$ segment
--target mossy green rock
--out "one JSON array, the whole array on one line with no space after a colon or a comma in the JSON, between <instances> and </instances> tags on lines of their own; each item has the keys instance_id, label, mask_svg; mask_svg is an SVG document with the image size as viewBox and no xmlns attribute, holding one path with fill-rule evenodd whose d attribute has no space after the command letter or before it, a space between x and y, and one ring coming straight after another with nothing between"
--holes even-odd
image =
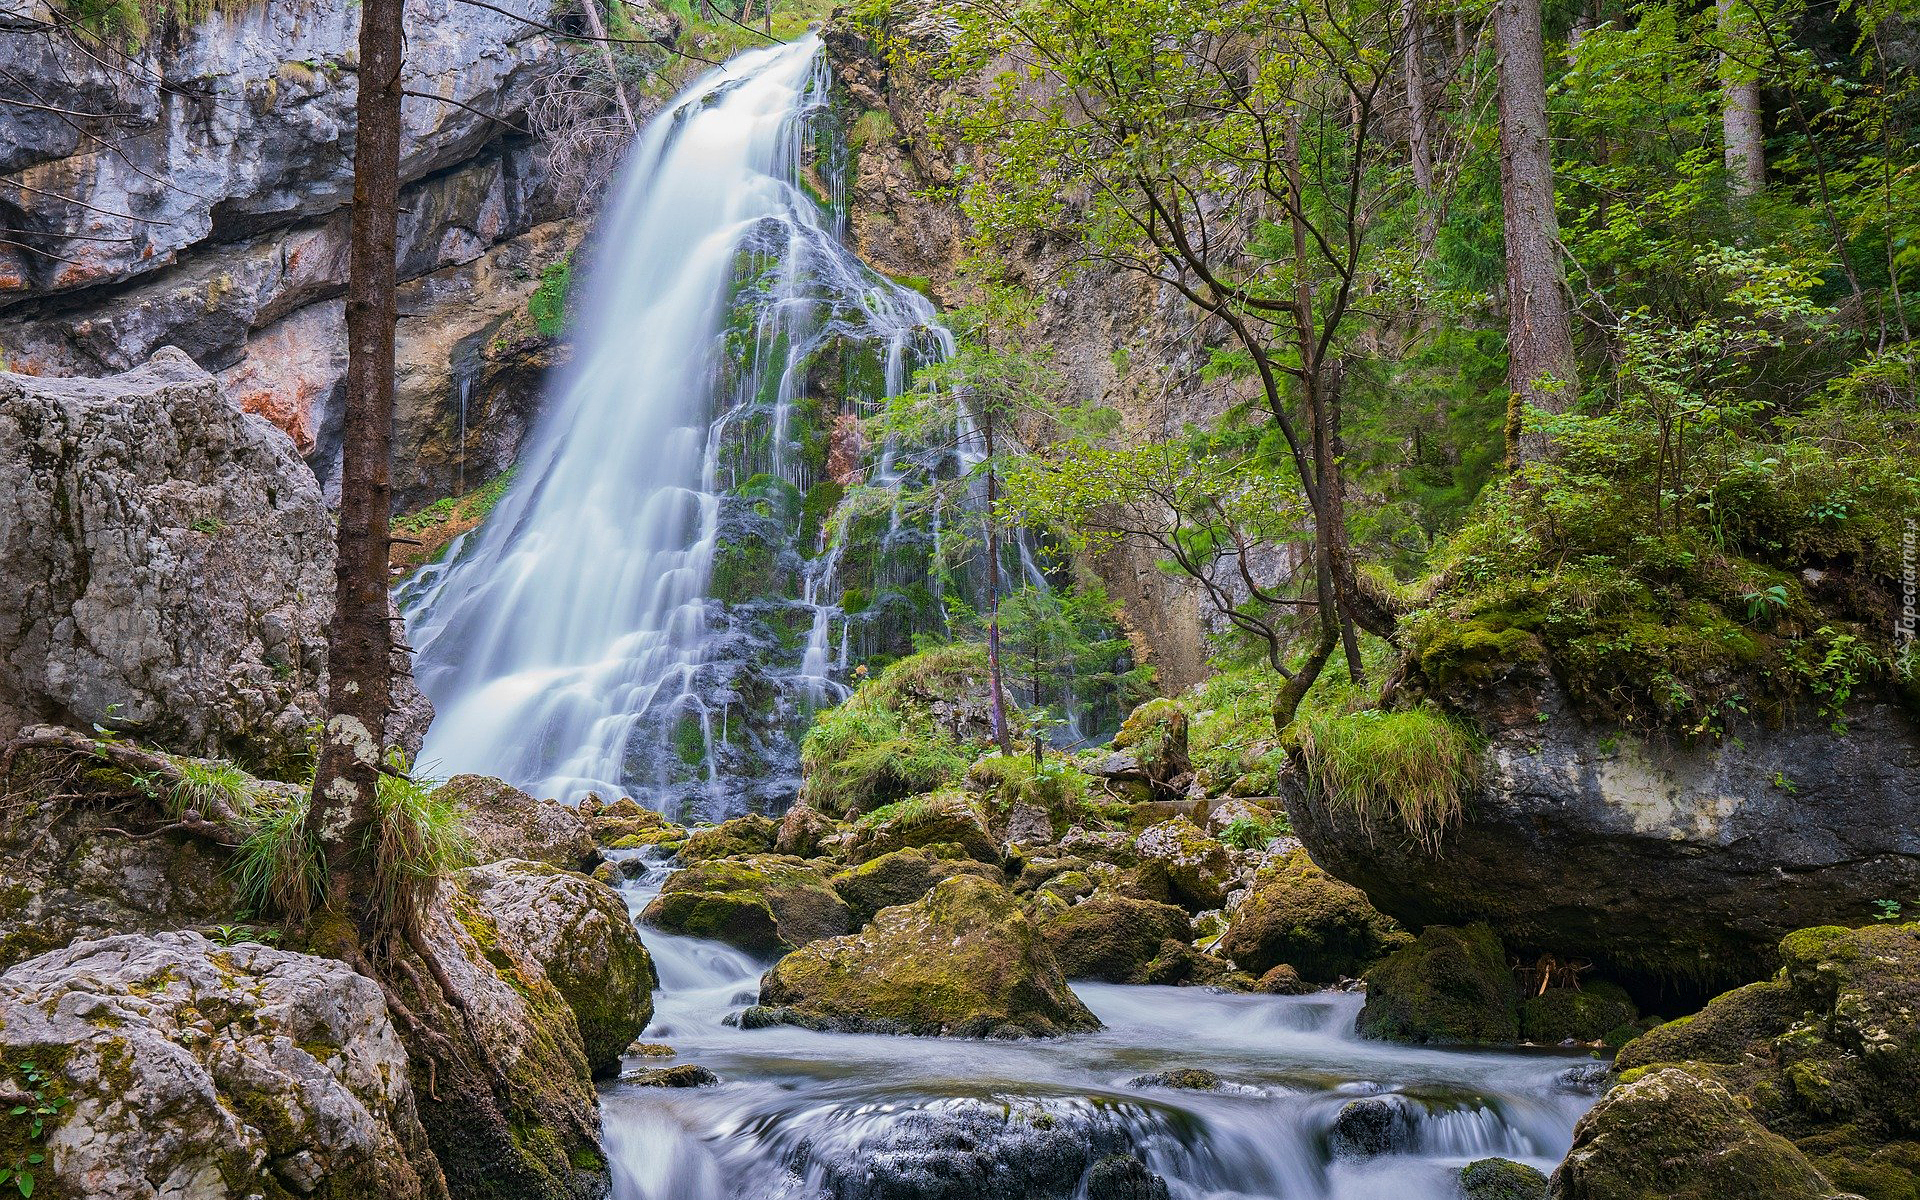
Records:
<instances>
[{"instance_id":1,"label":"mossy green rock","mask_svg":"<svg viewBox=\"0 0 1920 1200\"><path fill-rule=\"evenodd\" d=\"M860 934L817 942L783 958L764 978L759 1001L770 1018L822 1028L889 1033L958 1036L1051 1035L1099 1028L1099 1022L1071 992L1042 935L1007 888L970 875L941 881L921 902L882 910Z\"/></svg>"},{"instance_id":2,"label":"mossy green rock","mask_svg":"<svg viewBox=\"0 0 1920 1200\"><path fill-rule=\"evenodd\" d=\"M1356 1022L1362 1037L1415 1043L1474 1044L1516 1042L1519 1037L1516 987L1500 942L1484 924L1464 928L1434 927L1423 932L1413 943L1394 952L1366 972L1367 1000Z\"/></svg>"},{"instance_id":3,"label":"mossy green rock","mask_svg":"<svg viewBox=\"0 0 1920 1200\"><path fill-rule=\"evenodd\" d=\"M1477 1160L1461 1170L1460 1177L1461 1188L1467 1200L1548 1200L1549 1178L1537 1170L1524 1164L1501 1158Z\"/></svg>"},{"instance_id":4,"label":"mossy green rock","mask_svg":"<svg viewBox=\"0 0 1920 1200\"><path fill-rule=\"evenodd\" d=\"M1304 850L1297 849L1279 863L1262 869L1255 878L1252 891L1234 912L1219 947L1243 970L1258 977L1281 963L1292 965L1303 981L1331 983L1343 976L1357 976L1390 950L1407 942L1407 935L1372 906L1364 892L1332 878L1312 863Z\"/></svg>"},{"instance_id":5,"label":"mossy green rock","mask_svg":"<svg viewBox=\"0 0 1920 1200\"><path fill-rule=\"evenodd\" d=\"M1625 1081L1633 1082L1673 1064L1730 1088L1769 1129L1793 1139L1837 1187L1874 1200L1920 1199L1920 1013L1920 925L1880 925L1859 929L1817 927L1789 933L1779 944L1781 968L1776 978L1723 993L1694 1016L1657 1027L1624 1046L1615 1062Z\"/></svg>"},{"instance_id":6,"label":"mossy green rock","mask_svg":"<svg viewBox=\"0 0 1920 1200\"><path fill-rule=\"evenodd\" d=\"M795 949L818 939L842 935L856 926L846 902L828 885L825 871L815 865L791 856L755 855L702 862L671 874L642 914L642 922L665 931L723 941L751 954L770 955Z\"/></svg>"},{"instance_id":7,"label":"mossy green rock","mask_svg":"<svg viewBox=\"0 0 1920 1200\"><path fill-rule=\"evenodd\" d=\"M1114 740L1115 748L1133 752L1147 776L1157 784L1165 784L1192 769L1189 758L1189 722L1187 713L1172 700L1162 698L1148 701L1136 707L1124 721Z\"/></svg>"},{"instance_id":8,"label":"mossy green rock","mask_svg":"<svg viewBox=\"0 0 1920 1200\"><path fill-rule=\"evenodd\" d=\"M1193 911L1215 910L1223 904L1231 886L1235 863L1233 852L1183 816L1153 824L1140 833L1135 844L1142 869L1158 872L1165 880L1170 897Z\"/></svg>"},{"instance_id":9,"label":"mossy green rock","mask_svg":"<svg viewBox=\"0 0 1920 1200\"><path fill-rule=\"evenodd\" d=\"M774 849L780 827L773 819L758 815L748 815L728 820L715 827L691 831L679 852L682 861L693 862L768 853Z\"/></svg>"},{"instance_id":10,"label":"mossy green rock","mask_svg":"<svg viewBox=\"0 0 1920 1200\"><path fill-rule=\"evenodd\" d=\"M948 789L922 796L916 796L876 810L855 823L844 850L848 861L856 866L900 849L950 845L956 847L962 856L997 865L1001 860L1000 853L973 798L960 789Z\"/></svg>"},{"instance_id":11,"label":"mossy green rock","mask_svg":"<svg viewBox=\"0 0 1920 1200\"><path fill-rule=\"evenodd\" d=\"M1161 953L1163 943L1171 939L1183 945L1192 937L1190 918L1182 909L1168 904L1125 897L1109 892L1098 892L1079 903L1047 917L1041 931L1055 958L1068 978L1123 983L1145 983L1147 968Z\"/></svg>"},{"instance_id":12,"label":"mossy green rock","mask_svg":"<svg viewBox=\"0 0 1920 1200\"><path fill-rule=\"evenodd\" d=\"M1767 1130L1725 1086L1667 1067L1614 1090L1578 1123L1571 1151L1552 1177L1552 1200L1830 1200L1839 1192L1789 1140Z\"/></svg>"},{"instance_id":13,"label":"mossy green rock","mask_svg":"<svg viewBox=\"0 0 1920 1200\"><path fill-rule=\"evenodd\" d=\"M828 883L848 906L856 925L863 924L884 908L911 903L923 897L940 881L961 874L973 875L1001 883L1002 874L999 868L975 860L943 858L925 849L915 847L891 852L833 875Z\"/></svg>"},{"instance_id":14,"label":"mossy green rock","mask_svg":"<svg viewBox=\"0 0 1920 1200\"><path fill-rule=\"evenodd\" d=\"M1519 1014L1521 1038L1539 1044L1557 1044L1564 1041L1593 1042L1638 1020L1638 1010L1623 988L1606 981L1597 981L1578 987L1555 987L1522 1000Z\"/></svg>"}]
</instances>

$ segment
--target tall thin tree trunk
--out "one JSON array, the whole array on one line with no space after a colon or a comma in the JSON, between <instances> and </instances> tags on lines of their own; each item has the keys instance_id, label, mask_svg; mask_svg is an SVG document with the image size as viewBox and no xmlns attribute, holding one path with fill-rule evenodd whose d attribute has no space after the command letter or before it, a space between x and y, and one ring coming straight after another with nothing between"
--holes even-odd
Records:
<instances>
[{"instance_id":1,"label":"tall thin tree trunk","mask_svg":"<svg viewBox=\"0 0 1920 1200\"><path fill-rule=\"evenodd\" d=\"M1759 194L1766 182L1766 163L1759 77L1756 69L1723 50L1719 58L1719 73L1723 96L1722 116L1724 151L1729 190L1736 199L1747 200ZM1728 47L1739 47L1750 41L1743 36L1750 15L1744 11L1741 0L1718 0L1719 33Z\"/></svg>"},{"instance_id":2,"label":"tall thin tree trunk","mask_svg":"<svg viewBox=\"0 0 1920 1200\"><path fill-rule=\"evenodd\" d=\"M608 71L617 102L630 133L637 130L637 124L613 54L604 23L598 9L598 0L581 0L581 6L589 25L590 31L597 40L597 45L605 67Z\"/></svg>"},{"instance_id":3,"label":"tall thin tree trunk","mask_svg":"<svg viewBox=\"0 0 1920 1200\"><path fill-rule=\"evenodd\" d=\"M1435 195L1433 157L1424 57L1425 27L1418 0L1401 0L1401 12L1405 35L1403 78L1407 99L1409 148L1412 172L1418 194L1420 255L1423 262L1430 258L1437 234L1437 199Z\"/></svg>"},{"instance_id":4,"label":"tall thin tree trunk","mask_svg":"<svg viewBox=\"0 0 1920 1200\"><path fill-rule=\"evenodd\" d=\"M1571 332L1571 316L1560 254L1544 76L1545 59L1540 0L1495 0L1493 19L1497 47L1502 181L1509 327L1509 458L1515 463L1544 458L1549 441L1542 433L1523 433L1522 415L1529 406L1553 413L1566 411L1577 391L1577 369Z\"/></svg>"},{"instance_id":5,"label":"tall thin tree trunk","mask_svg":"<svg viewBox=\"0 0 1920 1200\"><path fill-rule=\"evenodd\" d=\"M376 788L391 702L393 642L388 591L391 438L397 311L396 239L401 131L403 20L405 0L362 0L349 278L346 319L348 349L334 611L328 641L328 719L315 777L308 829L323 854L329 878L327 904L337 915L365 923L374 919L371 864L364 862L368 828L377 818Z\"/></svg>"}]
</instances>

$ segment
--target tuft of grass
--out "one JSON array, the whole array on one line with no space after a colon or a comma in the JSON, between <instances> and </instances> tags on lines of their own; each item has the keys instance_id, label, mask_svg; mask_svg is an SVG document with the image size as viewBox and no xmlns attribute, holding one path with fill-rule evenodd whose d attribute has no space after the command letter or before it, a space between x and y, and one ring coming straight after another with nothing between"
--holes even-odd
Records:
<instances>
[{"instance_id":1,"label":"tuft of grass","mask_svg":"<svg viewBox=\"0 0 1920 1200\"><path fill-rule=\"evenodd\" d=\"M1289 731L1288 744L1304 770L1309 790L1337 816L1344 813L1356 818L1370 839L1379 828L1398 829L1431 853L1436 853L1445 830L1459 821L1478 776L1478 747L1472 734L1431 706L1399 711L1368 710L1344 714L1321 711L1305 713Z\"/></svg>"},{"instance_id":2,"label":"tuft of grass","mask_svg":"<svg viewBox=\"0 0 1920 1200\"><path fill-rule=\"evenodd\" d=\"M396 751L389 754L388 765L392 773L383 773L377 783L378 821L369 832L375 870L376 901L387 914L412 914L436 880L474 861L474 845L467 831L465 813L452 798L441 791L441 781L408 774L406 760Z\"/></svg>"},{"instance_id":3,"label":"tuft of grass","mask_svg":"<svg viewBox=\"0 0 1920 1200\"><path fill-rule=\"evenodd\" d=\"M298 915L311 911L324 894L325 874L319 849L309 834L307 824L311 795L305 788L288 788L251 796L246 807L239 810L246 827L229 869L249 911L260 912L271 911Z\"/></svg>"},{"instance_id":4,"label":"tuft of grass","mask_svg":"<svg viewBox=\"0 0 1920 1200\"><path fill-rule=\"evenodd\" d=\"M167 796L168 815L176 819L189 808L205 814L224 808L244 815L253 802L253 780L238 767L226 762L202 763L183 759L178 762L179 777Z\"/></svg>"}]
</instances>

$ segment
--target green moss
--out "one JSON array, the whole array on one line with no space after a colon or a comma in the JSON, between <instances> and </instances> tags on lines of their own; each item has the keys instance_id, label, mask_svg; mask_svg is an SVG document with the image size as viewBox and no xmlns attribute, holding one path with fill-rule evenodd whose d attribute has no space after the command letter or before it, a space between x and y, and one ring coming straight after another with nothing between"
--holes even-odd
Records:
<instances>
[{"instance_id":1,"label":"green moss","mask_svg":"<svg viewBox=\"0 0 1920 1200\"><path fill-rule=\"evenodd\" d=\"M1548 1200L1549 1179L1537 1169L1499 1157L1474 1161L1460 1171L1461 1188L1467 1200Z\"/></svg>"},{"instance_id":2,"label":"green moss","mask_svg":"<svg viewBox=\"0 0 1920 1200\"><path fill-rule=\"evenodd\" d=\"M1638 1010L1624 990L1607 981L1597 981L1578 987L1556 987L1525 998L1520 1007L1520 1033L1523 1040L1550 1045L1565 1041L1586 1042L1600 1041L1613 1031L1630 1025L1638 1019Z\"/></svg>"},{"instance_id":3,"label":"green moss","mask_svg":"<svg viewBox=\"0 0 1920 1200\"><path fill-rule=\"evenodd\" d=\"M1464 928L1429 927L1410 945L1396 951L1366 972L1367 1000L1356 1022L1363 1037L1418 1043L1512 1043L1519 1039L1516 987L1500 941L1488 927L1478 924Z\"/></svg>"},{"instance_id":4,"label":"green moss","mask_svg":"<svg viewBox=\"0 0 1920 1200\"><path fill-rule=\"evenodd\" d=\"M985 677L984 653L976 646L947 646L903 658L862 685L841 705L818 715L802 746L803 800L829 815L859 814L953 781L967 769L971 757L953 731L934 720L933 704L979 693Z\"/></svg>"},{"instance_id":5,"label":"green moss","mask_svg":"<svg viewBox=\"0 0 1920 1200\"><path fill-rule=\"evenodd\" d=\"M1304 981L1330 984L1343 977L1358 976L1383 955L1407 941L1407 935L1372 906L1363 892L1326 874L1311 862L1304 850L1296 850L1280 863L1266 868L1255 878L1251 893L1234 912L1219 946L1242 970L1259 977L1280 964L1290 965Z\"/></svg>"}]
</instances>

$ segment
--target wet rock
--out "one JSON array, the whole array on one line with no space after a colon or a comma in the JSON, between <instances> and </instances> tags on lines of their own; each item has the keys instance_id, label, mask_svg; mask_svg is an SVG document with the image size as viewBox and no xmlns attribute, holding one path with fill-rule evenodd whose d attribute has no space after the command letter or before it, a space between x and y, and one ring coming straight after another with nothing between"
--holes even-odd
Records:
<instances>
[{"instance_id":1,"label":"wet rock","mask_svg":"<svg viewBox=\"0 0 1920 1200\"><path fill-rule=\"evenodd\" d=\"M1205 952L1186 942L1170 938L1161 943L1159 951L1140 971L1138 982L1174 986L1197 986L1239 991L1252 991L1256 982L1248 975L1235 969L1232 964Z\"/></svg>"},{"instance_id":2,"label":"wet rock","mask_svg":"<svg viewBox=\"0 0 1920 1200\"><path fill-rule=\"evenodd\" d=\"M1003 876L997 867L970 859L944 859L917 847L888 853L832 876L828 883L848 905L855 926L863 924L881 909L914 902L922 897L941 880L965 873L999 883Z\"/></svg>"},{"instance_id":3,"label":"wet rock","mask_svg":"<svg viewBox=\"0 0 1920 1200\"><path fill-rule=\"evenodd\" d=\"M1163 943L1170 939L1183 944L1191 939L1191 922L1184 911L1171 905L1125 897L1108 892L1100 892L1045 919L1041 932L1066 978L1123 983L1143 983L1147 965L1161 953Z\"/></svg>"},{"instance_id":4,"label":"wet rock","mask_svg":"<svg viewBox=\"0 0 1920 1200\"><path fill-rule=\"evenodd\" d=\"M691 831L679 852L682 861L693 863L707 860L769 853L773 850L779 833L779 825L770 818L758 815L747 815L728 820L715 827Z\"/></svg>"},{"instance_id":5,"label":"wet rock","mask_svg":"<svg viewBox=\"0 0 1920 1200\"><path fill-rule=\"evenodd\" d=\"M1232 854L1225 846L1211 838L1184 816L1150 826L1137 837L1135 847L1142 867L1155 869L1164 876L1170 893L1177 902L1193 910L1217 909L1224 903L1235 866Z\"/></svg>"},{"instance_id":6,"label":"wet rock","mask_svg":"<svg viewBox=\"0 0 1920 1200\"><path fill-rule=\"evenodd\" d=\"M600 859L586 822L573 810L550 800L541 801L500 780L469 774L452 777L439 791L439 800L453 802L465 815L466 832L481 863L510 858L539 861L564 870L591 872Z\"/></svg>"},{"instance_id":7,"label":"wet rock","mask_svg":"<svg viewBox=\"0 0 1920 1200\"><path fill-rule=\"evenodd\" d=\"M861 933L814 943L779 961L762 981L760 1004L798 1018L848 1030L964 1036L1047 1035L1099 1028L1099 1022L1073 995L1039 932L1007 889L970 875L941 881L921 902L882 910Z\"/></svg>"},{"instance_id":8,"label":"wet rock","mask_svg":"<svg viewBox=\"0 0 1920 1200\"><path fill-rule=\"evenodd\" d=\"M615 1072L624 1049L650 1022L653 1010L652 992L657 982L651 959L620 896L603 884L543 863L509 860L461 871L459 884L485 909L516 955L537 962L572 1010L590 1070L597 1076Z\"/></svg>"},{"instance_id":9,"label":"wet rock","mask_svg":"<svg viewBox=\"0 0 1920 1200\"><path fill-rule=\"evenodd\" d=\"M847 860L856 866L898 849L952 846L958 850L954 857L966 857L997 866L1002 856L974 799L962 789L947 789L927 795L910 798L871 812L854 825L845 848Z\"/></svg>"},{"instance_id":10,"label":"wet rock","mask_svg":"<svg viewBox=\"0 0 1920 1200\"><path fill-rule=\"evenodd\" d=\"M1573 1147L1551 1179L1553 1200L1761 1200L1834 1200L1840 1193L1789 1140L1765 1129L1725 1087L1677 1069L1660 1069L1612 1091L1576 1125Z\"/></svg>"},{"instance_id":11,"label":"wet rock","mask_svg":"<svg viewBox=\"0 0 1920 1200\"><path fill-rule=\"evenodd\" d=\"M1138 1158L1131 1155L1110 1155L1098 1161L1089 1171L1085 1181L1087 1200L1168 1200L1169 1190L1165 1180L1152 1173Z\"/></svg>"},{"instance_id":12,"label":"wet rock","mask_svg":"<svg viewBox=\"0 0 1920 1200\"><path fill-rule=\"evenodd\" d=\"M1633 1024L1639 1017L1638 1010L1623 988L1606 981L1595 981L1578 987L1554 987L1522 1000L1519 1011L1520 1033L1523 1040L1548 1045L1564 1042L1599 1042L1609 1035L1630 1036Z\"/></svg>"},{"instance_id":13,"label":"wet rock","mask_svg":"<svg viewBox=\"0 0 1920 1200\"><path fill-rule=\"evenodd\" d=\"M374 1195L423 1200L446 1195L417 1114L405 1050L391 1023L378 986L340 963L251 944L221 947L194 933L162 933L91 940L17 964L0 977L0 1089L23 1089L21 1063L36 1062L67 1105L48 1120L37 1190L41 1195L140 1200L156 1196L155 1181L170 1181L166 1194L212 1199L299 1195L338 1199Z\"/></svg>"},{"instance_id":14,"label":"wet rock","mask_svg":"<svg viewBox=\"0 0 1920 1200\"><path fill-rule=\"evenodd\" d=\"M1589 1062L1567 1068L1556 1077L1556 1083L1563 1089L1577 1093L1597 1095L1605 1091L1611 1081L1609 1064L1601 1062Z\"/></svg>"},{"instance_id":15,"label":"wet rock","mask_svg":"<svg viewBox=\"0 0 1920 1200\"><path fill-rule=\"evenodd\" d=\"M825 850L825 841L841 831L841 824L803 802L790 807L780 822L774 848L778 853L806 858L814 857Z\"/></svg>"},{"instance_id":16,"label":"wet rock","mask_svg":"<svg viewBox=\"0 0 1920 1200\"><path fill-rule=\"evenodd\" d=\"M1128 1080L1128 1087L1150 1087L1204 1091L1218 1090L1222 1083L1221 1077L1210 1071L1197 1068L1177 1068L1164 1071L1141 1075Z\"/></svg>"},{"instance_id":17,"label":"wet rock","mask_svg":"<svg viewBox=\"0 0 1920 1200\"><path fill-rule=\"evenodd\" d=\"M856 926L849 905L829 886L825 872L814 864L788 856L754 855L703 862L671 874L642 914L642 922L669 932L720 940L752 954L769 956L846 933Z\"/></svg>"},{"instance_id":18,"label":"wet rock","mask_svg":"<svg viewBox=\"0 0 1920 1200\"><path fill-rule=\"evenodd\" d=\"M1488 1158L1469 1163L1460 1173L1460 1183L1467 1200L1547 1200L1549 1183L1547 1176L1527 1165L1502 1158Z\"/></svg>"},{"instance_id":19,"label":"wet rock","mask_svg":"<svg viewBox=\"0 0 1920 1200\"><path fill-rule=\"evenodd\" d=\"M691 1088L717 1086L720 1081L718 1076L706 1068L695 1064L683 1064L672 1067L626 1072L620 1076L621 1083L641 1087L674 1088Z\"/></svg>"},{"instance_id":20,"label":"wet rock","mask_svg":"<svg viewBox=\"0 0 1920 1200\"><path fill-rule=\"evenodd\" d=\"M323 716L326 628L331 611L333 547L330 519L312 475L280 432L236 407L207 374L176 350L163 350L144 366L111 379L59 380L0 373L0 648L0 738L31 722L114 727L167 750L232 760L257 771L297 776L309 759L309 728ZM430 710L402 676L392 734L414 749Z\"/></svg>"},{"instance_id":21,"label":"wet rock","mask_svg":"<svg viewBox=\"0 0 1920 1200\"><path fill-rule=\"evenodd\" d=\"M1629 1084L1667 1065L1681 1065L1692 1076L1727 1087L1769 1130L1789 1138L1836 1187L1876 1200L1894 1200L1920 1193L1920 925L1880 925L1854 930L1826 926L1797 931L1782 940L1776 954L1783 966L1775 979L1742 987L1716 998L1699 1014L1655 1028L1623 1047L1614 1065Z\"/></svg>"},{"instance_id":22,"label":"wet rock","mask_svg":"<svg viewBox=\"0 0 1920 1200\"><path fill-rule=\"evenodd\" d=\"M1272 967L1258 979L1255 990L1266 994L1281 995L1303 995L1318 990L1315 986L1302 980L1291 965L1282 963Z\"/></svg>"},{"instance_id":23,"label":"wet rock","mask_svg":"<svg viewBox=\"0 0 1920 1200\"><path fill-rule=\"evenodd\" d=\"M1300 849L1262 867L1255 877L1249 894L1234 911L1218 947L1244 970L1259 975L1282 963L1291 965L1303 980L1329 984L1344 976L1357 976L1389 950L1406 943L1406 935L1371 905L1365 893L1326 874Z\"/></svg>"},{"instance_id":24,"label":"wet rock","mask_svg":"<svg viewBox=\"0 0 1920 1200\"><path fill-rule=\"evenodd\" d=\"M1516 986L1500 942L1485 925L1462 928L1434 927L1424 931L1414 943L1396 951L1366 972L1367 1000L1357 1020L1357 1031L1364 1037L1416 1043L1509 1043L1519 1040Z\"/></svg>"},{"instance_id":25,"label":"wet rock","mask_svg":"<svg viewBox=\"0 0 1920 1200\"><path fill-rule=\"evenodd\" d=\"M1739 985L1768 967L1780 937L1802 927L1867 921L1870 898L1920 895L1920 723L1897 705L1864 700L1849 707L1844 735L1809 709L1775 727L1736 721L1723 738L1644 740L1636 733L1582 720L1546 670L1525 665L1485 692L1454 697L1489 737L1480 788L1437 857L1409 844L1369 841L1309 798L1289 798L1295 828L1321 865L1364 890L1380 909L1413 927L1483 921L1521 958L1543 954L1592 961L1601 974L1631 986L1686 978L1713 990Z\"/></svg>"},{"instance_id":26,"label":"wet rock","mask_svg":"<svg viewBox=\"0 0 1920 1200\"><path fill-rule=\"evenodd\" d=\"M1341 1109L1328 1133L1328 1147L1333 1156L1341 1158L1362 1158L1391 1153L1407 1148L1412 1142L1415 1130L1412 1116L1403 1102L1387 1097L1368 1097L1347 1102Z\"/></svg>"}]
</instances>

